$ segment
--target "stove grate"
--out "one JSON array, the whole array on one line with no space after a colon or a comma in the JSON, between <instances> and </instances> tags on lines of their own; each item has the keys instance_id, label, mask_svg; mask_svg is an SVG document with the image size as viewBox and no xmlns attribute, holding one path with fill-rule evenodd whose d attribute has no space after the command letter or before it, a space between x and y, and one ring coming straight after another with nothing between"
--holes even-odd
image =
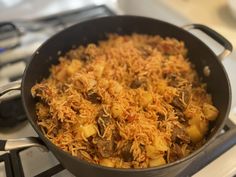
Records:
<instances>
[{"instance_id":1,"label":"stove grate","mask_svg":"<svg viewBox=\"0 0 236 177\"><path fill-rule=\"evenodd\" d=\"M0 162L4 163L5 169L6 177L15 177L13 175L13 171L10 158L10 154L8 153L6 153L0 156Z\"/></svg>"},{"instance_id":2,"label":"stove grate","mask_svg":"<svg viewBox=\"0 0 236 177\"><path fill-rule=\"evenodd\" d=\"M60 164L59 164L55 166L47 170L46 170L43 172L35 176L36 177L51 177L51 176L61 172L62 171L66 169Z\"/></svg>"}]
</instances>

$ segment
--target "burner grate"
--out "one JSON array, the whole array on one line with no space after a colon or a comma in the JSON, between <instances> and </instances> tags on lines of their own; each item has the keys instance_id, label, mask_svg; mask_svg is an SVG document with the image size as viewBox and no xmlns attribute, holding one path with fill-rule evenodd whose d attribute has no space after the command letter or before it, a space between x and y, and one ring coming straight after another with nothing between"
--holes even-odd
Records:
<instances>
[{"instance_id":1,"label":"burner grate","mask_svg":"<svg viewBox=\"0 0 236 177\"><path fill-rule=\"evenodd\" d=\"M13 171L10 158L10 154L8 153L6 153L0 156L0 162L4 163L5 169L6 177L15 177L13 175Z\"/></svg>"},{"instance_id":2,"label":"burner grate","mask_svg":"<svg viewBox=\"0 0 236 177\"><path fill-rule=\"evenodd\" d=\"M51 176L61 172L62 171L66 169L60 164L59 164L55 166L35 176L36 177L51 177Z\"/></svg>"}]
</instances>

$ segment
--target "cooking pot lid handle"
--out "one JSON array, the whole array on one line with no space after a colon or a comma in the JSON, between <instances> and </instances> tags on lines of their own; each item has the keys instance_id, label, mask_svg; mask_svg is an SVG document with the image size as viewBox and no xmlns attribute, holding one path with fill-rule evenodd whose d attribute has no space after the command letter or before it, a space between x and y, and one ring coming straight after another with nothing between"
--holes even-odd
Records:
<instances>
[{"instance_id":1,"label":"cooking pot lid handle","mask_svg":"<svg viewBox=\"0 0 236 177\"><path fill-rule=\"evenodd\" d=\"M186 25L182 26L183 29L188 30L193 29L197 29L203 32L208 35L215 40L224 47L223 53L222 51L218 56L219 59L222 60L232 52L233 48L231 43L224 37L220 34L214 30L204 25L200 24L188 24L190 25Z\"/></svg>"}]
</instances>

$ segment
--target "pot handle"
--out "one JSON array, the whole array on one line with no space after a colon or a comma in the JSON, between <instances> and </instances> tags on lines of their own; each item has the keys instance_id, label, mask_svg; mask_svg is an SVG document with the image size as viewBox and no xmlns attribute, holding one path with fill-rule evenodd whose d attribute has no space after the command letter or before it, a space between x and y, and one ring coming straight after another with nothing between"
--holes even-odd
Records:
<instances>
[{"instance_id":1,"label":"pot handle","mask_svg":"<svg viewBox=\"0 0 236 177\"><path fill-rule=\"evenodd\" d=\"M14 48L20 44L20 38L19 38L21 35L22 34L20 30L16 25L11 22L0 22L0 53L5 51L9 49L13 49ZM8 40L9 39L11 40Z\"/></svg>"},{"instance_id":2,"label":"pot handle","mask_svg":"<svg viewBox=\"0 0 236 177\"><path fill-rule=\"evenodd\" d=\"M47 150L43 143L39 138L35 137L29 137L25 138L13 139L4 140L0 140L0 151L7 151L19 149L22 149L30 147L39 147L45 151L46 150Z\"/></svg>"},{"instance_id":3,"label":"pot handle","mask_svg":"<svg viewBox=\"0 0 236 177\"><path fill-rule=\"evenodd\" d=\"M21 80L16 80L18 81L14 81L4 85L0 87L0 104L3 100L4 101L14 98L18 96L20 96L20 92L16 92L16 90L20 90L21 88Z\"/></svg>"},{"instance_id":4,"label":"pot handle","mask_svg":"<svg viewBox=\"0 0 236 177\"><path fill-rule=\"evenodd\" d=\"M200 24L188 24L190 25L185 25L181 27L186 30L197 29L203 32L208 35L215 40L224 47L223 53L222 51L218 56L219 59L222 60L232 52L233 48L232 44L224 37L220 34L214 30L204 25Z\"/></svg>"}]
</instances>

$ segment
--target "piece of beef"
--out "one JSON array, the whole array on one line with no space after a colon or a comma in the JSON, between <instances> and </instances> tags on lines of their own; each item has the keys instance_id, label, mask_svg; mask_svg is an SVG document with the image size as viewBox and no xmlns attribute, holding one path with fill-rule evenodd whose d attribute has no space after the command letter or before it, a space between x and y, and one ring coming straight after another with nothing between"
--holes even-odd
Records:
<instances>
[{"instance_id":1,"label":"piece of beef","mask_svg":"<svg viewBox=\"0 0 236 177\"><path fill-rule=\"evenodd\" d=\"M135 89L139 88L142 84L142 82L140 80L136 79L135 79L131 82L130 87L130 88Z\"/></svg>"},{"instance_id":2,"label":"piece of beef","mask_svg":"<svg viewBox=\"0 0 236 177\"><path fill-rule=\"evenodd\" d=\"M172 138L172 141L178 144L187 143L187 144L190 143L190 138L183 128L177 127L179 126L174 126L172 133L171 140Z\"/></svg>"},{"instance_id":3,"label":"piece of beef","mask_svg":"<svg viewBox=\"0 0 236 177\"><path fill-rule=\"evenodd\" d=\"M89 91L88 91L86 95L86 99L88 100L94 104L101 104L102 102L102 97L97 93L91 90Z\"/></svg>"},{"instance_id":4,"label":"piece of beef","mask_svg":"<svg viewBox=\"0 0 236 177\"><path fill-rule=\"evenodd\" d=\"M131 149L133 142L131 141L127 141L123 148L122 149L121 156L125 162L131 162L133 159L133 155L131 151Z\"/></svg>"},{"instance_id":5,"label":"piece of beef","mask_svg":"<svg viewBox=\"0 0 236 177\"><path fill-rule=\"evenodd\" d=\"M97 124L100 135L103 136L105 132L106 127L113 122L112 121L112 120L110 116L106 114L103 110L100 110L96 117Z\"/></svg>"},{"instance_id":6,"label":"piece of beef","mask_svg":"<svg viewBox=\"0 0 236 177\"><path fill-rule=\"evenodd\" d=\"M175 115L178 117L178 121L181 123L187 123L187 121L184 115L184 114L180 109L176 108L173 110L175 111Z\"/></svg>"},{"instance_id":7,"label":"piece of beef","mask_svg":"<svg viewBox=\"0 0 236 177\"><path fill-rule=\"evenodd\" d=\"M97 137L95 141L96 144L95 145L97 151L102 157L106 158L112 156L113 152L114 154L115 146L114 141L113 139L109 140L98 137Z\"/></svg>"},{"instance_id":8,"label":"piece of beef","mask_svg":"<svg viewBox=\"0 0 236 177\"><path fill-rule=\"evenodd\" d=\"M184 111L189 103L191 97L191 93L189 88L184 88L186 89L182 89L179 94L179 95L174 97L171 104L175 107L181 109L179 110Z\"/></svg>"},{"instance_id":9,"label":"piece of beef","mask_svg":"<svg viewBox=\"0 0 236 177\"><path fill-rule=\"evenodd\" d=\"M165 119L165 115L162 113L158 112L156 114L159 122L160 121L164 121Z\"/></svg>"},{"instance_id":10,"label":"piece of beef","mask_svg":"<svg viewBox=\"0 0 236 177\"><path fill-rule=\"evenodd\" d=\"M183 156L182 149L181 151L181 146L177 144L173 144L171 148L171 150L169 154L169 161L172 162L176 161L177 160L182 158Z\"/></svg>"},{"instance_id":11,"label":"piece of beef","mask_svg":"<svg viewBox=\"0 0 236 177\"><path fill-rule=\"evenodd\" d=\"M84 62L86 62L90 60L91 60L91 56L90 55L86 53L82 53L80 56L80 60Z\"/></svg>"}]
</instances>

